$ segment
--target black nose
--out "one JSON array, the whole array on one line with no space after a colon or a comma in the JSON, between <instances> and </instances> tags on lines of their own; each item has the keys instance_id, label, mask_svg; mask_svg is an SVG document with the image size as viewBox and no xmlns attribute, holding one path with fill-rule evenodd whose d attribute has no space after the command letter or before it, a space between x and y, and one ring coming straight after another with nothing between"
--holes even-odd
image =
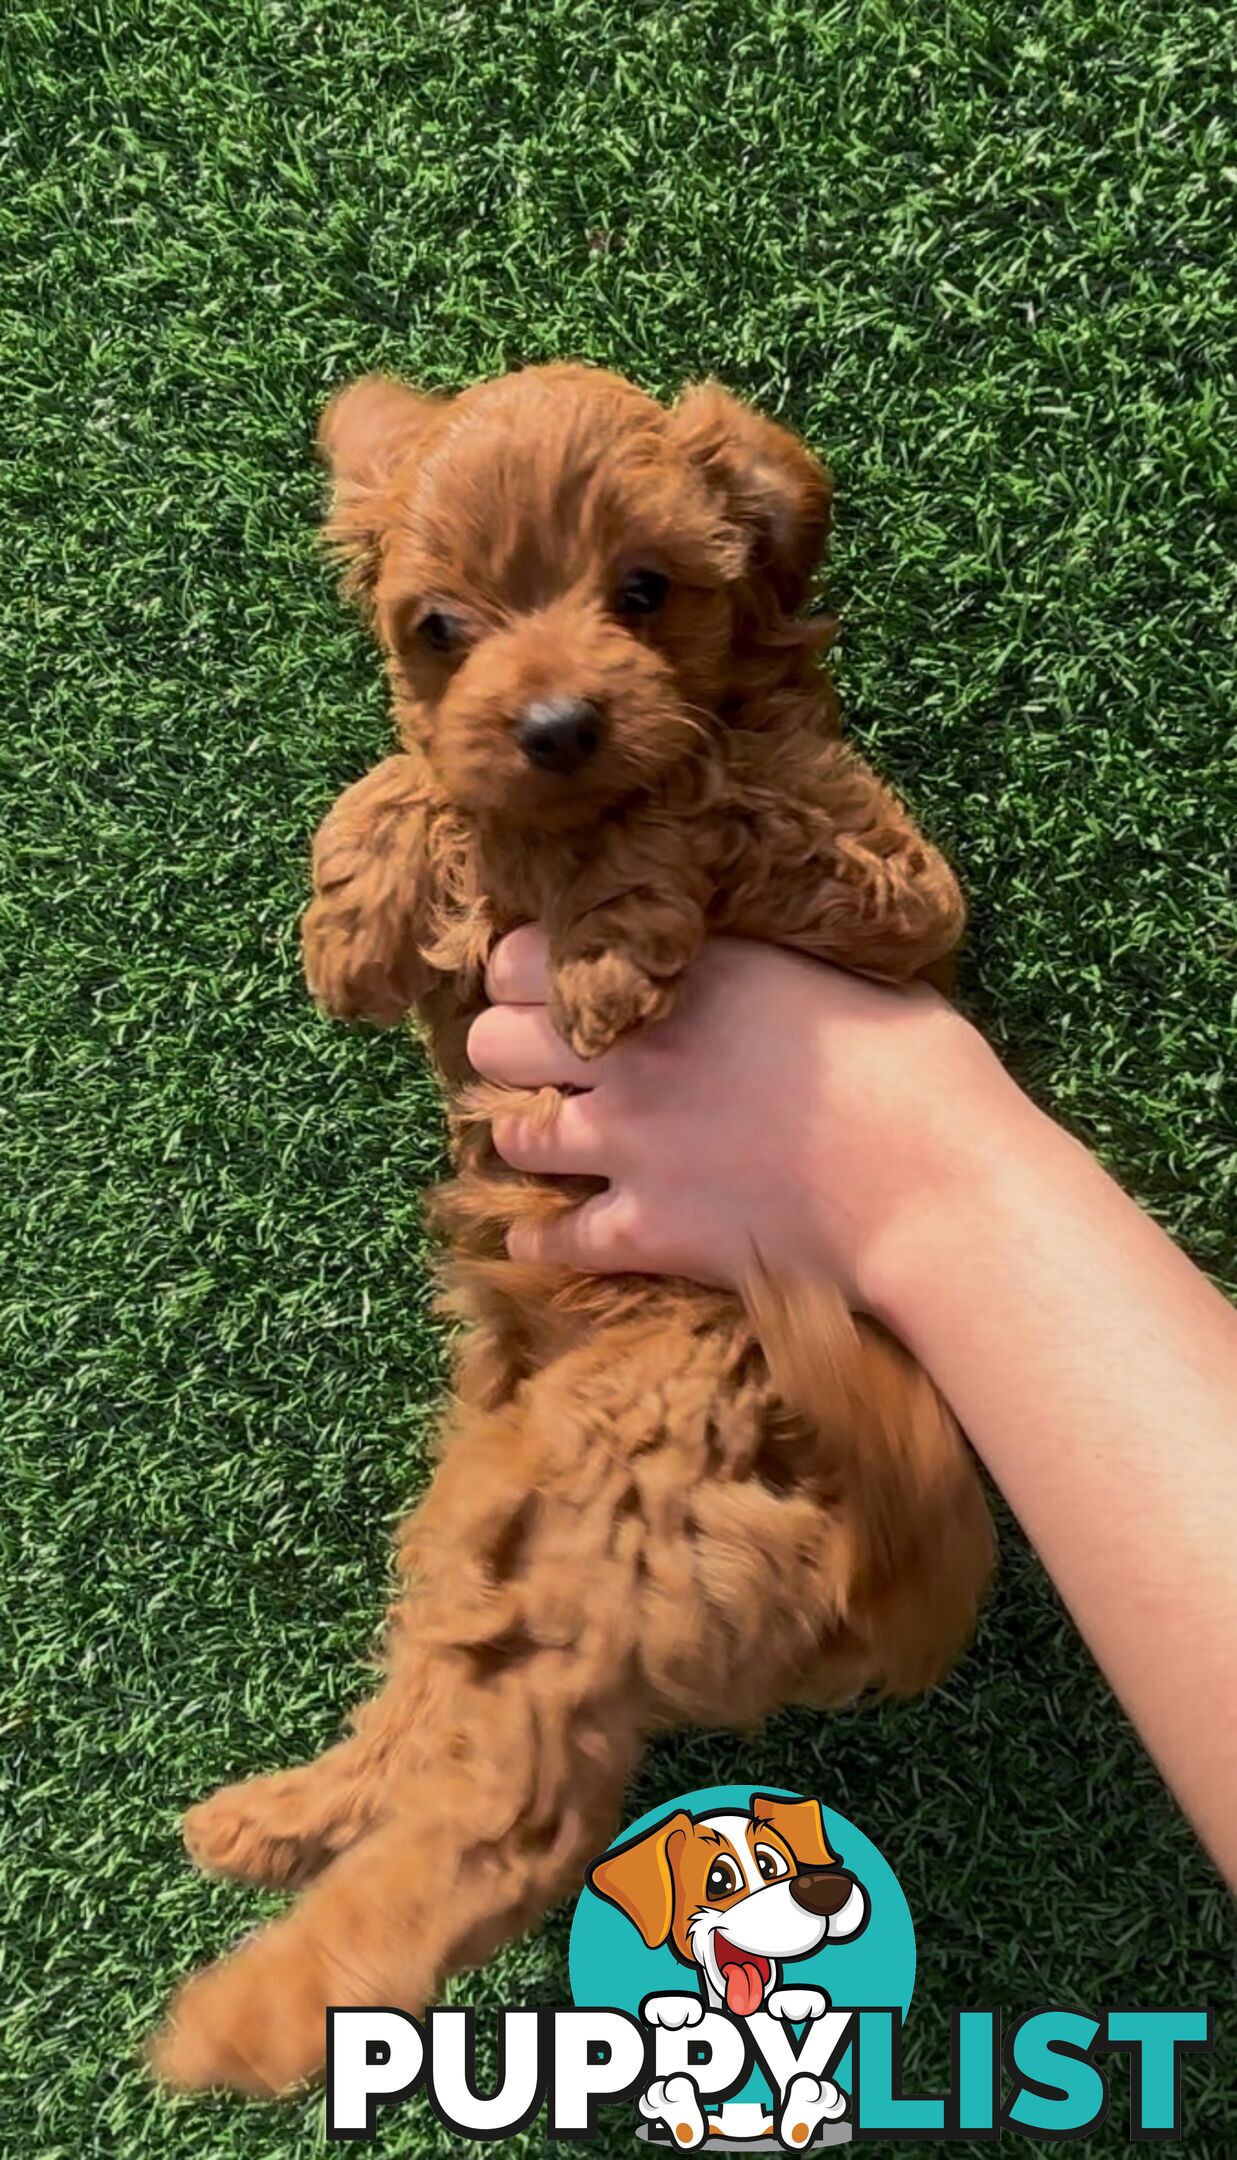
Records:
<instances>
[{"instance_id":1,"label":"black nose","mask_svg":"<svg viewBox=\"0 0 1237 2160\"><path fill-rule=\"evenodd\" d=\"M847 1901L854 1884L854 1878L846 1871L836 1866L824 1871L809 1871L798 1874L790 1882L791 1898L810 1913L818 1917L826 1917L840 1911Z\"/></svg>"},{"instance_id":2,"label":"black nose","mask_svg":"<svg viewBox=\"0 0 1237 2160\"><path fill-rule=\"evenodd\" d=\"M540 769L566 775L572 774L596 751L601 739L601 716L596 706L589 701L564 696L535 703L528 707L515 728L516 740L529 762Z\"/></svg>"}]
</instances>

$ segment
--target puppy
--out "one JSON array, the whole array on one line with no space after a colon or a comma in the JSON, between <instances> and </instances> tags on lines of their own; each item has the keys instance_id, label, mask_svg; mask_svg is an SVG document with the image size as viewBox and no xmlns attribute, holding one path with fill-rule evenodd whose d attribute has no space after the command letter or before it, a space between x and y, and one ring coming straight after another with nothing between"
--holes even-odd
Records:
<instances>
[{"instance_id":1,"label":"puppy","mask_svg":"<svg viewBox=\"0 0 1237 2160\"><path fill-rule=\"evenodd\" d=\"M590 1887L626 1915L651 1949L669 1943L677 1960L696 1971L699 1993L651 1996L640 2006L645 2023L680 2031L700 2024L706 2009L725 2010L744 2021L760 2049L772 2020L795 2024L826 2015L829 1997L818 1987L783 1983L782 1967L834 1941L854 1940L866 1925L870 1908L864 1887L829 1848L820 1802L752 1794L750 1808L693 1818L681 1809L593 1863L586 1876ZM638 2101L647 2118L666 2122L678 2147L693 2150L709 2136L773 2136L774 2116L759 2103L727 2100L708 2115L690 2070L655 2079ZM845 2098L832 2081L803 2073L789 2080L778 2111L778 2133L784 2146L803 2145L822 2121L836 2121L845 2111Z\"/></svg>"},{"instance_id":2,"label":"puppy","mask_svg":"<svg viewBox=\"0 0 1237 2160\"><path fill-rule=\"evenodd\" d=\"M371 378L338 395L320 430L335 489L328 531L385 654L402 749L345 792L318 833L303 941L309 984L324 1012L391 1025L415 1008L448 1094L458 1175L437 1206L452 1251L445 1302L464 1327L436 1482L398 1539L406 1592L390 1618L385 1687L319 1762L223 1790L186 1817L189 1851L211 1871L305 1892L289 1911L184 1989L155 2048L156 2067L175 2084L281 2091L318 2070L327 2004L423 2005L570 1891L616 1830L624 1787L649 1733L678 1724L747 1725L787 1702L837 1703L868 1687L908 1692L932 1682L966 1642L992 1565L991 1524L970 1457L942 1401L900 1346L824 1288L752 1277L745 1301L680 1281L588 1278L507 1258L509 1227L575 1205L591 1184L521 1177L495 1156L488 1123L496 1107L549 1117L557 1101L478 1085L465 1053L493 940L533 917L549 927L554 1022L584 1058L667 1012L682 974L710 931L773 940L894 984L940 970L960 937L963 907L950 869L839 734L835 695L816 658L830 625L800 618L829 521L827 475L799 441L708 384L669 409L600 370L552 365L437 398Z\"/></svg>"}]
</instances>

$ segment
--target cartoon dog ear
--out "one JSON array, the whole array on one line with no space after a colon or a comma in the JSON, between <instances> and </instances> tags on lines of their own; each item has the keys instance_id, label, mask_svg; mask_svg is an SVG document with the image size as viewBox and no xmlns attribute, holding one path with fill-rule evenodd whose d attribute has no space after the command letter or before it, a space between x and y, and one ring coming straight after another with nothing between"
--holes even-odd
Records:
<instances>
[{"instance_id":1,"label":"cartoon dog ear","mask_svg":"<svg viewBox=\"0 0 1237 2160\"><path fill-rule=\"evenodd\" d=\"M768 582L781 609L793 614L804 603L829 530L832 489L827 471L794 434L758 414L711 381L688 389L670 416L671 435L683 453L698 466L711 488L721 497L726 517L746 538L748 574Z\"/></svg>"},{"instance_id":2,"label":"cartoon dog ear","mask_svg":"<svg viewBox=\"0 0 1237 2160\"><path fill-rule=\"evenodd\" d=\"M391 486L397 471L423 440L447 401L419 393L392 378L371 374L337 391L320 418L317 434L318 448L333 477L332 501L325 526L326 540L345 562L347 587L362 597L373 587L379 565L383 539L392 517Z\"/></svg>"},{"instance_id":3,"label":"cartoon dog ear","mask_svg":"<svg viewBox=\"0 0 1237 2160\"><path fill-rule=\"evenodd\" d=\"M816 1800L793 1801L753 1792L750 1803L753 1818L772 1827L786 1843L803 1874L836 1868L840 1879L835 1898L844 1882L847 1890L836 1910L828 1914L828 1938L834 1942L858 1935L867 1924L870 1909L868 1896L862 1884L843 1867L828 1843L821 1804Z\"/></svg>"},{"instance_id":4,"label":"cartoon dog ear","mask_svg":"<svg viewBox=\"0 0 1237 2160\"><path fill-rule=\"evenodd\" d=\"M751 1812L758 1821L768 1823L784 1840L802 1868L806 1870L837 1866L838 1859L829 1846L825 1830L822 1806L819 1801L810 1799L793 1801L753 1792L751 1799Z\"/></svg>"},{"instance_id":5,"label":"cartoon dog ear","mask_svg":"<svg viewBox=\"0 0 1237 2160\"><path fill-rule=\"evenodd\" d=\"M618 1907L639 1931L647 1947L656 1948L665 1943L672 1927L674 1908L674 1879L672 1862L692 1826L691 1816L681 1810L623 1847L606 1852L587 1871L588 1885L599 1895Z\"/></svg>"}]
</instances>

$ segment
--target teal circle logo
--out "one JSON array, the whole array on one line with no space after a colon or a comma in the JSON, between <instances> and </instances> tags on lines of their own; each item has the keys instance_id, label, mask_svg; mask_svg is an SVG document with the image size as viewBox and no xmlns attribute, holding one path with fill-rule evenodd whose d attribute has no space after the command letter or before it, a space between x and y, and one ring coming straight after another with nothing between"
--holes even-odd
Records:
<instances>
[{"instance_id":1,"label":"teal circle logo","mask_svg":"<svg viewBox=\"0 0 1237 2160\"><path fill-rule=\"evenodd\" d=\"M821 1802L806 1808L803 1796L780 1789L730 1784L698 1789L648 1810L608 1847L609 1855L629 1851L674 1817L691 1817L692 1830L677 1839L669 1860L651 1861L651 1883L664 1879L665 1919L680 1889L673 1880L675 1867L686 1869L684 1849L713 1836L706 1819L728 1817L731 1845L739 1843L740 1824L763 1872L783 1863L759 1856L760 1829L746 1826L769 1803L785 1834L776 1840L793 1854L798 1810L809 1823L818 1808L830 1859L860 1885L867 1905L860 1925L843 1920L854 1931L799 1954L773 1942L777 1977L785 1988L819 1988L837 2009L889 2007L904 2017L910 2008L916 1969L915 1932L910 1910L894 1871L873 1841L843 1814ZM570 1938L569 1977L573 2001L580 2007L605 2006L637 2016L648 1996L699 1991L707 1997L710 1967L716 1987L717 1968L698 1933L686 1940L683 1920L665 1940L656 1940L661 1925L597 1892L590 1883L577 1902ZM720 1850L717 1875L707 1873L708 1852L697 1854L690 1886L696 1912L717 1889L722 1918L740 1934L733 1918L742 1903L744 1884L731 1876ZM832 2075L838 2086L850 2091L851 2058L849 2049ZM751 1999L739 1979L725 1998L733 2005ZM606 1878L605 1859L598 1855L589 1877ZM764 2088L756 2071L740 2098ZM802 1869L812 1866L811 1853L797 1858Z\"/></svg>"}]
</instances>

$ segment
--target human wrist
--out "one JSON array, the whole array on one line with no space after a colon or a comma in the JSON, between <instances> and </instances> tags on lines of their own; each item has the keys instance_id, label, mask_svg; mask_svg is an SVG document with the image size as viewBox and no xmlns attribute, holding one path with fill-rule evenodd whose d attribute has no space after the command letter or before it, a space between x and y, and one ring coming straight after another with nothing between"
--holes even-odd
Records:
<instances>
[{"instance_id":1,"label":"human wrist","mask_svg":"<svg viewBox=\"0 0 1237 2160\"><path fill-rule=\"evenodd\" d=\"M924 1111L907 1163L865 1234L855 1263L858 1304L912 1346L943 1304L987 1266L1000 1266L1002 1253L1042 1216L1054 1186L1094 1166L1077 1144L1023 1094L985 1045L967 1084L948 1091Z\"/></svg>"}]
</instances>

